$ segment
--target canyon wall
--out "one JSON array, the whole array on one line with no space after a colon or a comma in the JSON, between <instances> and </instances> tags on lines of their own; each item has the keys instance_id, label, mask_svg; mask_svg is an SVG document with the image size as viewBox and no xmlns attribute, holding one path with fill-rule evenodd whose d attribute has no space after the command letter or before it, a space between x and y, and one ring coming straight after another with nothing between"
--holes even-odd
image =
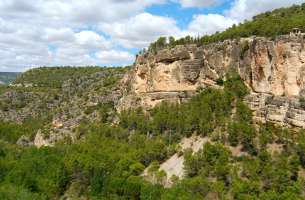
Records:
<instances>
[{"instance_id":1,"label":"canyon wall","mask_svg":"<svg viewBox=\"0 0 305 200\"><path fill-rule=\"evenodd\" d=\"M253 111L256 119L264 122L269 121L275 122L284 125L291 125L305 128L305 100L303 103L303 95L305 98L305 58L304 35L294 36L295 35L278 36L275 40L258 37L244 38L237 40L229 40L222 42L199 46L193 45L176 46L176 48L160 50L156 54L148 53L138 56L132 69L124 78L121 82L121 87L124 92L123 98L119 101L118 110L126 109L130 107L141 106L148 110L164 100L176 102L181 102L186 100L196 93L198 88L211 87L219 87L216 81L224 78L226 73L232 69L238 72L241 77L252 93L245 98L245 100Z\"/></svg>"}]
</instances>

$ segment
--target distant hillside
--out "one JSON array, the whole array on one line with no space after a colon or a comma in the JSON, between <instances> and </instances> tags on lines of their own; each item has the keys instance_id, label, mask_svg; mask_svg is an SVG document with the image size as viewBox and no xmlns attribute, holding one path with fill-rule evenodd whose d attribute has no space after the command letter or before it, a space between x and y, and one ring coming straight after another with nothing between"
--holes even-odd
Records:
<instances>
[{"instance_id":1,"label":"distant hillside","mask_svg":"<svg viewBox=\"0 0 305 200\"><path fill-rule=\"evenodd\" d=\"M0 84L8 84L14 81L18 75L19 74L21 73L13 72L0 72Z\"/></svg>"},{"instance_id":2,"label":"distant hillside","mask_svg":"<svg viewBox=\"0 0 305 200\"><path fill-rule=\"evenodd\" d=\"M16 81L14 82L15 86L2 86L0 85L0 141L4 136L8 136L9 140L15 142L21 135L34 136L39 128L45 127L50 135L52 131L51 119L55 119L66 125L64 133L71 131L72 127L78 125L86 119L94 119L99 118L99 115L90 116L95 110L99 110L102 104L107 104L109 101L111 107L113 101L118 101L120 94L115 87L117 83L125 74L128 68L117 67L113 68L91 67L66 67L46 68L47 67L33 69L19 75ZM19 124L21 123L31 130L24 131L13 128L14 132L4 131L4 134L1 130L5 130L1 125L3 121L8 121L14 124ZM58 134L63 130L56 130Z\"/></svg>"},{"instance_id":3,"label":"distant hillside","mask_svg":"<svg viewBox=\"0 0 305 200\"><path fill-rule=\"evenodd\" d=\"M19 76L17 78L13 83L16 84L30 84L37 87L46 88L50 88L57 89L62 87L63 82L68 80L69 79L76 79L99 72L105 71L105 68L99 67L42 67L33 69L27 71ZM106 69L109 70L109 68Z\"/></svg>"}]
</instances>

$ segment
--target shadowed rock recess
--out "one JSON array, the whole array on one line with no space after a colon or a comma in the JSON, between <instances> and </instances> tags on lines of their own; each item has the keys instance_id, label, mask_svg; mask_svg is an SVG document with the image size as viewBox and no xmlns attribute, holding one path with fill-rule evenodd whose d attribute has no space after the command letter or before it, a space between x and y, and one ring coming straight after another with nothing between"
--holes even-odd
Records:
<instances>
[{"instance_id":1,"label":"shadowed rock recess","mask_svg":"<svg viewBox=\"0 0 305 200\"><path fill-rule=\"evenodd\" d=\"M214 87L218 87L217 82L225 77L226 73L232 69L236 71L244 81L249 88L251 92L244 100L254 112L254 118L262 122L271 121L286 126L293 126L305 128L305 101L302 99L305 94L305 61L304 34L296 35L291 34L277 37L273 40L261 37L256 37L244 38L237 40L228 40L221 42L208 45L199 46L193 45L177 46L171 49L166 49L159 51L155 54L149 53L137 56L135 64L131 71L127 74L121 82L124 91L124 95L118 105L118 111L131 107L141 106L148 110L152 108L163 100L174 102L183 102L195 94L197 89L210 86Z\"/></svg>"}]
</instances>

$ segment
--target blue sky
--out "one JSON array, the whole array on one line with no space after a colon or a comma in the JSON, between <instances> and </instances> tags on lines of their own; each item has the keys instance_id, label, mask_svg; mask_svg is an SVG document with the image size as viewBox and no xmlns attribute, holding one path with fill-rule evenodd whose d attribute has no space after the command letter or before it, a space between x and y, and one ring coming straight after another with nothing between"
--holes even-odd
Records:
<instances>
[{"instance_id":1,"label":"blue sky","mask_svg":"<svg viewBox=\"0 0 305 200\"><path fill-rule=\"evenodd\" d=\"M157 15L170 17L176 19L177 23L178 26L182 29L186 29L189 23L191 22L194 15L203 14L207 14L212 13L221 14L226 10L227 10L231 7L232 1L224 1L220 3L209 7L183 7L177 2L170 2L166 4L153 5L147 8L146 11L152 14Z\"/></svg>"},{"instance_id":2,"label":"blue sky","mask_svg":"<svg viewBox=\"0 0 305 200\"><path fill-rule=\"evenodd\" d=\"M303 3L305 0L182 0L66 0L0 0L0 71L24 71L30 68L41 66L86 66L90 65L109 66L127 65L133 63L137 52L141 49L146 47L160 36L169 36L182 37L188 35L200 35L211 34L217 31L222 31L236 23L251 19L256 14L277 8Z\"/></svg>"}]
</instances>

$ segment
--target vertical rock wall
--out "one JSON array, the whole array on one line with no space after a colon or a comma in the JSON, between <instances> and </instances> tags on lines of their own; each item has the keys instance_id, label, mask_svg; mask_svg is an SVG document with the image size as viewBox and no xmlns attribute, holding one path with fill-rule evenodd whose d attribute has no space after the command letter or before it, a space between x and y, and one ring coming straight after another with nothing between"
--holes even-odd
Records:
<instances>
[{"instance_id":1,"label":"vertical rock wall","mask_svg":"<svg viewBox=\"0 0 305 200\"><path fill-rule=\"evenodd\" d=\"M121 83L125 94L118 106L118 110L124 109L135 106L142 106L146 109L150 109L159 103L164 100L178 102L187 100L190 96L194 95L199 87L205 87L209 86L218 87L216 83L217 79L223 78L230 69L236 70L252 92L245 100L253 110L256 119L263 121L271 121L287 125L292 125L301 127L305 127L305 115L302 104L299 100L305 93L305 59L304 36L302 35L298 37L288 36L280 36L273 41L266 38L257 37L245 38L238 40L232 40L200 46L193 45L177 46L172 49L165 49L160 51L156 54L148 53L137 57L134 67Z\"/></svg>"}]
</instances>

